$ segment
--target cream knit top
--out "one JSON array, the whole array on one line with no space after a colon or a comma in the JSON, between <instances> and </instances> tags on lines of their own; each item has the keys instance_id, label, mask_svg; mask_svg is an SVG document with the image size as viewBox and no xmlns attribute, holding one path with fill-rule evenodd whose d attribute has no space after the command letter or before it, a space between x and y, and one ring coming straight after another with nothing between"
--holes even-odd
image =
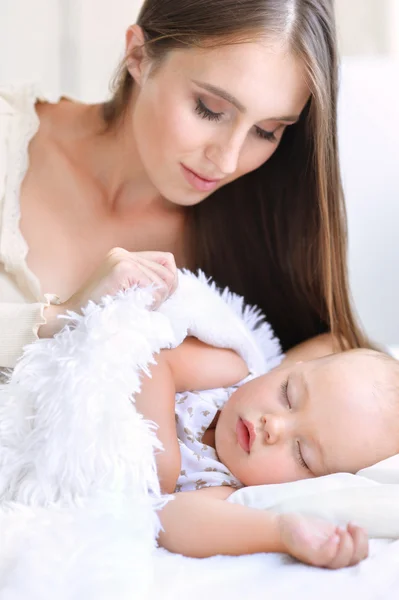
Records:
<instances>
[{"instance_id":1,"label":"cream knit top","mask_svg":"<svg viewBox=\"0 0 399 600\"><path fill-rule=\"evenodd\" d=\"M22 182L28 167L28 147L39 126L39 120L35 110L36 100L58 101L59 98L44 98L32 84L21 88L0 89L0 367L14 367L16 361L21 354L24 346L36 339L39 326L45 322L44 309L49 303L51 296L42 292L39 280L28 267L26 260L28 248L19 228L20 212L20 191Z\"/></svg>"}]
</instances>

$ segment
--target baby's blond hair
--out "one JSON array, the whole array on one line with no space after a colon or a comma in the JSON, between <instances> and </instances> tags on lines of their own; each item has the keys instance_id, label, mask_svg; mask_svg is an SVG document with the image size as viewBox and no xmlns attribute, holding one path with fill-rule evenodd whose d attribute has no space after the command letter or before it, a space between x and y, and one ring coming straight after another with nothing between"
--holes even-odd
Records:
<instances>
[{"instance_id":1,"label":"baby's blond hair","mask_svg":"<svg viewBox=\"0 0 399 600\"><path fill-rule=\"evenodd\" d=\"M360 358L361 357L367 358L373 362L378 361L382 367L381 374L373 381L372 386L373 395L380 404L382 410L388 405L397 410L397 414L399 417L399 361L387 353L369 349L355 349L342 353L348 357ZM389 416L392 414L390 411Z\"/></svg>"}]
</instances>

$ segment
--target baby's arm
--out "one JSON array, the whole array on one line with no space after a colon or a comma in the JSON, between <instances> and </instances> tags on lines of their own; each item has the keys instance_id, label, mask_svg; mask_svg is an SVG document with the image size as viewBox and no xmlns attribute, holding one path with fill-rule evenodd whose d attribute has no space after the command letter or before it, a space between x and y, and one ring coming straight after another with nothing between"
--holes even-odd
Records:
<instances>
[{"instance_id":1,"label":"baby's arm","mask_svg":"<svg viewBox=\"0 0 399 600\"><path fill-rule=\"evenodd\" d=\"M180 451L176 433L175 416L175 394L179 392L209 389L220 387L227 387L239 382L248 374L248 368L244 361L232 350L211 347L194 338L187 338L181 345L174 349L161 351L156 357L157 364L151 367L151 377L143 377L141 393L136 396L136 408L146 419L154 421L158 425L157 436L164 446L164 451L157 455L158 472L163 492L170 493L174 491L180 471Z\"/></svg>"},{"instance_id":2,"label":"baby's arm","mask_svg":"<svg viewBox=\"0 0 399 600\"><path fill-rule=\"evenodd\" d=\"M171 369L177 392L204 390L230 386L236 384L248 375L248 367L243 359L233 350L210 346L193 337L189 337L179 346L171 350L164 350L163 354Z\"/></svg>"},{"instance_id":3,"label":"baby's arm","mask_svg":"<svg viewBox=\"0 0 399 600\"><path fill-rule=\"evenodd\" d=\"M358 527L349 524L347 528L340 528L331 523L320 519L293 514L280 515L267 511L229 503L224 500L234 491L226 487L204 489L197 491L179 493L159 512L163 528L159 537L160 544L168 550L188 556L202 558L220 554L229 555L238 555L262 552L282 552L287 553L308 564L331 568L339 568L355 564L368 555L368 542L366 532Z\"/></svg>"},{"instance_id":4,"label":"baby's arm","mask_svg":"<svg viewBox=\"0 0 399 600\"><path fill-rule=\"evenodd\" d=\"M157 364L150 367L151 378L144 375L140 394L136 395L136 408L146 419L155 422L158 426L156 434L164 449L156 455L158 475L163 493L173 493L181 468L181 462L179 445L176 433L175 412L175 398L176 390L172 372L166 356L166 352L162 351L155 357Z\"/></svg>"}]
</instances>

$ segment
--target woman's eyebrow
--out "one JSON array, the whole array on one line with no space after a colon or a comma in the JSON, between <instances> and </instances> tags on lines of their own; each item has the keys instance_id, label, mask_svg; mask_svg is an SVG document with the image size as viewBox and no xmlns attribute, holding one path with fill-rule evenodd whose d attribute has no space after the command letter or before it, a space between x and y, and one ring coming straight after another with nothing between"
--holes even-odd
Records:
<instances>
[{"instance_id":1,"label":"woman's eyebrow","mask_svg":"<svg viewBox=\"0 0 399 600\"><path fill-rule=\"evenodd\" d=\"M228 92L216 86L204 82L200 82L195 80L192 80L196 85L220 97L229 102L241 112L246 114L247 110L241 102Z\"/></svg>"},{"instance_id":2,"label":"woman's eyebrow","mask_svg":"<svg viewBox=\"0 0 399 600\"><path fill-rule=\"evenodd\" d=\"M241 113L245 114L247 111L246 107L235 97L225 90L216 86L204 82L200 82L196 80L192 80L197 86L214 94L218 96L227 101L237 108ZM294 123L298 121L300 115L288 116L270 117L264 120L275 121L281 121L285 122Z\"/></svg>"}]
</instances>

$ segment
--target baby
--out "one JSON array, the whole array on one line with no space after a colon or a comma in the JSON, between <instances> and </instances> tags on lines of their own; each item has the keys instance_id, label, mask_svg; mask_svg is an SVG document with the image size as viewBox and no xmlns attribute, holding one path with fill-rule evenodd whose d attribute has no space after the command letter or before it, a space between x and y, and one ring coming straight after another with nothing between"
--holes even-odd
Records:
<instances>
[{"instance_id":1,"label":"baby","mask_svg":"<svg viewBox=\"0 0 399 600\"><path fill-rule=\"evenodd\" d=\"M333 568L353 565L368 555L368 543L365 531L350 524L344 529L319 519L292 514L283 515L224 502L237 487L294 481L339 472L352 473L399 453L399 363L387 355L369 350L353 350L295 364L286 363L262 376L250 379L246 363L233 351L209 346L193 338L187 338L179 347L160 352L150 377L144 378L141 392L136 401L137 409L160 426L157 433L166 450L157 457L160 480L165 492L174 492L181 469L181 454L176 433L175 410L176 392L234 387L224 405L218 410L202 437L202 446L214 448L218 459L231 475L230 480L211 487L178 493L160 513L163 530L159 542L167 549L190 556L203 557L218 554L243 554L259 552L286 552L308 564Z\"/></svg>"}]
</instances>

